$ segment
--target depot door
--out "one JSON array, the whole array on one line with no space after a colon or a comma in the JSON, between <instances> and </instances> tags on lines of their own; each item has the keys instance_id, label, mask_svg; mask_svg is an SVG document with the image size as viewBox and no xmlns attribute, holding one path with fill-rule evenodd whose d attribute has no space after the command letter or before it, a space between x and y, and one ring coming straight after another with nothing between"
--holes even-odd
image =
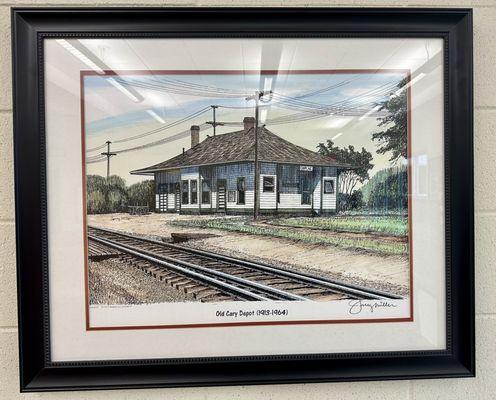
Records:
<instances>
[{"instance_id":1,"label":"depot door","mask_svg":"<svg viewBox=\"0 0 496 400\"><path fill-rule=\"evenodd\" d=\"M300 184L301 200L301 204L304 205L310 205L312 202L312 185L313 173L309 171L300 171Z\"/></svg>"}]
</instances>

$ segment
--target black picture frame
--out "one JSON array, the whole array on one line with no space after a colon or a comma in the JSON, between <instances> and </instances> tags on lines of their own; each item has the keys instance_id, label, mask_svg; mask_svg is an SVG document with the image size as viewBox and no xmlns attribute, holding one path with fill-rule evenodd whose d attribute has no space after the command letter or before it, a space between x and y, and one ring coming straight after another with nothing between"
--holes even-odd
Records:
<instances>
[{"instance_id":1,"label":"black picture frame","mask_svg":"<svg viewBox=\"0 0 496 400\"><path fill-rule=\"evenodd\" d=\"M169 8L77 8L13 8L12 14L13 78L17 266L20 367L20 384L22 392L70 390L284 383L352 381L456 377L471 377L475 375L474 296L473 113L472 9L368 8ZM442 351L410 351L381 353L322 354L151 360L137 360L55 363L51 361L48 299L47 204L45 165L43 59L43 39L59 37L180 37L358 37L435 37L444 39L445 105L445 144L447 349Z\"/></svg>"}]
</instances>

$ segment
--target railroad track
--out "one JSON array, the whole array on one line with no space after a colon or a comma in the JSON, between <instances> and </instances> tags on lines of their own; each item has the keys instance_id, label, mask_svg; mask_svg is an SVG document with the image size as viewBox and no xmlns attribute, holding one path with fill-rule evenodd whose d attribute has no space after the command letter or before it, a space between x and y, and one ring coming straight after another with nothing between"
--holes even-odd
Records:
<instances>
[{"instance_id":1,"label":"railroad track","mask_svg":"<svg viewBox=\"0 0 496 400\"><path fill-rule=\"evenodd\" d=\"M252 301L287 300L304 301L315 300L324 301L346 299L399 299L403 297L395 295L297 272L293 272L265 264L235 258L201 250L193 249L183 246L100 228L89 226L88 234L90 253L94 249L116 255L124 261L145 271L159 279L165 281L177 289L189 293L195 298L203 302L213 302L229 300L236 301Z\"/></svg>"}]
</instances>

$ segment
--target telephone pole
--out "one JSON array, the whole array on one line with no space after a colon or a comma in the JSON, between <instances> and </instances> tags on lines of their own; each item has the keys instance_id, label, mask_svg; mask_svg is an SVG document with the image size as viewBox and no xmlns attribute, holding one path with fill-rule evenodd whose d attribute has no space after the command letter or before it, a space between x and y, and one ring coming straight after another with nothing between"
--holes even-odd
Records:
<instances>
[{"instance_id":1,"label":"telephone pole","mask_svg":"<svg viewBox=\"0 0 496 400\"><path fill-rule=\"evenodd\" d=\"M215 137L216 133L216 125L217 127L216 120L216 109L219 107L215 105L212 105L213 117L213 134Z\"/></svg>"},{"instance_id":2,"label":"telephone pole","mask_svg":"<svg viewBox=\"0 0 496 400\"><path fill-rule=\"evenodd\" d=\"M216 109L220 106L216 105L211 105L211 106L213 113L213 121L208 121L205 123L212 125L213 127L213 136L216 136L216 126L222 126L223 124L216 121Z\"/></svg>"},{"instance_id":3,"label":"telephone pole","mask_svg":"<svg viewBox=\"0 0 496 400\"><path fill-rule=\"evenodd\" d=\"M255 137L254 144L255 149L254 150L255 154L254 159L254 207L253 218L255 221L258 217L259 211L259 185L260 175L258 157L258 136L259 114L259 105L260 99L264 96L272 93L272 91L256 91L254 95L247 97L246 100L255 100L255 110L254 139Z\"/></svg>"},{"instance_id":4,"label":"telephone pole","mask_svg":"<svg viewBox=\"0 0 496 400\"><path fill-rule=\"evenodd\" d=\"M114 153L110 152L110 147L111 141L108 141L106 142L107 146L107 152L101 153L101 155L103 155L107 157L107 182L109 181L110 171L110 158L113 156L117 155L117 153Z\"/></svg>"}]
</instances>

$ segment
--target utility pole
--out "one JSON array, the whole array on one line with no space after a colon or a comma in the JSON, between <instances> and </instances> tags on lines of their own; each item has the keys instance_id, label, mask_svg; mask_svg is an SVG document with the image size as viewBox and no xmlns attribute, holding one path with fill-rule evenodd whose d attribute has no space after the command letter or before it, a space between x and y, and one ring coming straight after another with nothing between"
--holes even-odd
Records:
<instances>
[{"instance_id":1,"label":"utility pole","mask_svg":"<svg viewBox=\"0 0 496 400\"><path fill-rule=\"evenodd\" d=\"M213 136L217 135L216 134L216 125L217 127L216 120L216 109L219 107L215 105L212 105L213 117Z\"/></svg>"},{"instance_id":2,"label":"utility pole","mask_svg":"<svg viewBox=\"0 0 496 400\"><path fill-rule=\"evenodd\" d=\"M213 136L216 136L216 126L221 126L225 124L216 121L216 109L220 106L215 105L211 105L211 106L213 113L213 121L208 121L205 123L212 125L213 127Z\"/></svg>"},{"instance_id":3,"label":"utility pole","mask_svg":"<svg viewBox=\"0 0 496 400\"><path fill-rule=\"evenodd\" d=\"M255 137L254 144L255 150L254 163L254 207L253 218L255 221L258 217L259 211L259 183L260 177L258 157L258 136L259 114L259 103L261 98L266 95L272 93L272 91L256 91L254 95L247 97L246 100L255 100L255 110L254 139Z\"/></svg>"},{"instance_id":4,"label":"utility pole","mask_svg":"<svg viewBox=\"0 0 496 400\"><path fill-rule=\"evenodd\" d=\"M107 146L107 152L101 153L101 155L103 155L107 157L107 182L108 184L110 173L110 158L113 156L117 155L117 153L114 153L110 152L110 146L111 142L109 141L106 142Z\"/></svg>"},{"instance_id":5,"label":"utility pole","mask_svg":"<svg viewBox=\"0 0 496 400\"><path fill-rule=\"evenodd\" d=\"M205 123L212 125L213 127L213 136L216 136L216 126L223 126L224 124L224 123L216 121L216 109L220 106L216 105L211 105L211 106L213 113L213 121L208 121Z\"/></svg>"}]
</instances>

